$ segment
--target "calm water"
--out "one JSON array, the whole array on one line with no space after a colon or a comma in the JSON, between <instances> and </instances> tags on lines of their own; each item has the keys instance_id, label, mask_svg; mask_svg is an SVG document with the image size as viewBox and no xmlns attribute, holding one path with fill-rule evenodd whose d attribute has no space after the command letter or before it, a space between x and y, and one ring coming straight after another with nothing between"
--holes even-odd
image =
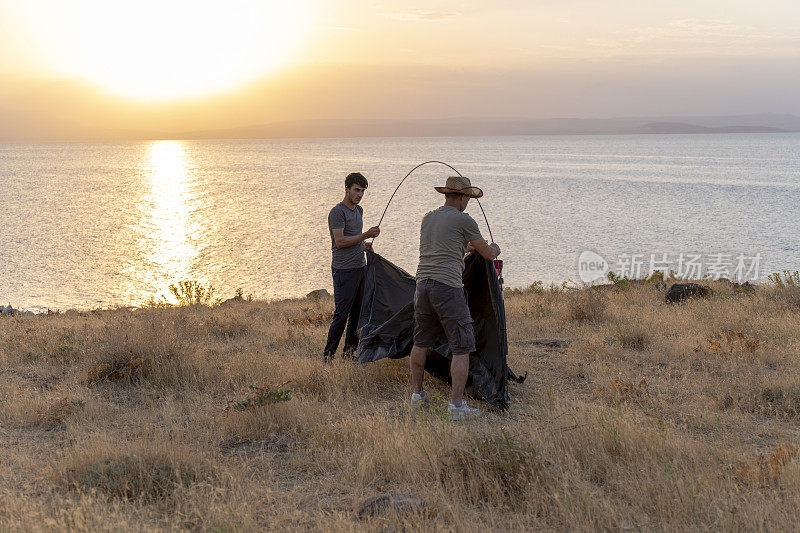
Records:
<instances>
[{"instance_id":1,"label":"calm water","mask_svg":"<svg viewBox=\"0 0 800 533\"><path fill-rule=\"evenodd\" d=\"M762 279L771 271L800 267L800 134L589 136L303 140L0 144L0 302L31 310L140 304L178 280L194 279L216 286L218 296L229 297L238 286L260 298L299 297L316 288L331 288L327 211L343 197L343 177L357 169L371 181L363 202L366 227L376 223L398 180L415 165L430 158L449 162L485 190L483 204L495 238L502 248L507 286L578 280L578 255L592 249L612 264L627 254L643 254L646 271L650 255L697 253L706 261L716 254L760 254L759 273ZM392 202L375 249L413 273L416 266L419 219L443 200L432 188L449 174L444 167L427 166L410 177ZM488 237L478 206L473 201L468 209Z\"/></svg>"}]
</instances>

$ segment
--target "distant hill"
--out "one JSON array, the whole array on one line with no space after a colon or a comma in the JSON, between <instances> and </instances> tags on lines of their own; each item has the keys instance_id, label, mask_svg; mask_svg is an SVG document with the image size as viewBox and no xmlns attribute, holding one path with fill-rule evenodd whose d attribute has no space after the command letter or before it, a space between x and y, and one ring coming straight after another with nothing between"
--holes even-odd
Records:
<instances>
[{"instance_id":1,"label":"distant hill","mask_svg":"<svg viewBox=\"0 0 800 533\"><path fill-rule=\"evenodd\" d=\"M488 117L468 117L437 119L397 120L312 120L280 122L227 129L184 132L181 138L198 139L265 138L392 137L447 136L541 135L663 134L757 133L800 132L800 116L763 113L750 115L698 117L650 117L595 119L557 118L547 119Z\"/></svg>"},{"instance_id":2,"label":"distant hill","mask_svg":"<svg viewBox=\"0 0 800 533\"><path fill-rule=\"evenodd\" d=\"M710 127L677 122L651 122L643 125L637 129L636 133L653 134L676 134L699 133L757 133L786 132L787 130L779 128L763 126L740 125L734 126Z\"/></svg>"},{"instance_id":3,"label":"distant hill","mask_svg":"<svg viewBox=\"0 0 800 533\"><path fill-rule=\"evenodd\" d=\"M758 114L723 116L672 117L668 119L658 118L651 121L666 120L670 122L676 122L694 124L711 128L738 127L764 127L775 128L786 131L800 131L800 117L789 114L761 113Z\"/></svg>"}]
</instances>

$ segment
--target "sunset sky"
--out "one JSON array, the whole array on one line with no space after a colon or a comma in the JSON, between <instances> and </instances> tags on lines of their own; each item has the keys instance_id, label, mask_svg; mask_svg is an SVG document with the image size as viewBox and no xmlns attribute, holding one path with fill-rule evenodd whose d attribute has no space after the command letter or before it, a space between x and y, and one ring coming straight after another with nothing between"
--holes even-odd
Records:
<instances>
[{"instance_id":1,"label":"sunset sky","mask_svg":"<svg viewBox=\"0 0 800 533\"><path fill-rule=\"evenodd\" d=\"M217 130L284 121L319 119L408 119L432 117L591 117L712 115L768 112L800 114L800 3L793 1L595 1L589 0L409 1L297 0L290 2L147 0L92 1L0 0L0 140L158 138L203 130Z\"/></svg>"}]
</instances>

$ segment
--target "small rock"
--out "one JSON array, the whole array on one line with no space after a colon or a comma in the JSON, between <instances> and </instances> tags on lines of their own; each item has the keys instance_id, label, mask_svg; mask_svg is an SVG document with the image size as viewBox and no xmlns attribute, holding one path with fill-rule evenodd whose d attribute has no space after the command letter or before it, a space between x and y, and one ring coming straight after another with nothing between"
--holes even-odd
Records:
<instances>
[{"instance_id":1,"label":"small rock","mask_svg":"<svg viewBox=\"0 0 800 533\"><path fill-rule=\"evenodd\" d=\"M31 311L25 311L24 314L26 316L33 316L36 314Z\"/></svg>"},{"instance_id":2,"label":"small rock","mask_svg":"<svg viewBox=\"0 0 800 533\"><path fill-rule=\"evenodd\" d=\"M392 510L398 513L408 513L417 512L423 509L424 505L424 500L412 496L408 494L379 494L368 499L363 502L360 507L357 514L359 519L362 519L380 514Z\"/></svg>"},{"instance_id":3,"label":"small rock","mask_svg":"<svg viewBox=\"0 0 800 533\"><path fill-rule=\"evenodd\" d=\"M240 296L237 295L237 296L227 299L221 302L220 305L224 306L225 305L230 305L228 304L243 302L244 298Z\"/></svg>"},{"instance_id":4,"label":"small rock","mask_svg":"<svg viewBox=\"0 0 800 533\"><path fill-rule=\"evenodd\" d=\"M669 289L665 297L666 303L672 303L679 302L691 297L709 297L713 292L710 287L693 283L681 283L677 284L673 284Z\"/></svg>"},{"instance_id":5,"label":"small rock","mask_svg":"<svg viewBox=\"0 0 800 533\"><path fill-rule=\"evenodd\" d=\"M330 296L330 293L325 289L317 289L319 290L314 290L310 292L306 295L306 298L313 298L318 299L318 298Z\"/></svg>"}]
</instances>

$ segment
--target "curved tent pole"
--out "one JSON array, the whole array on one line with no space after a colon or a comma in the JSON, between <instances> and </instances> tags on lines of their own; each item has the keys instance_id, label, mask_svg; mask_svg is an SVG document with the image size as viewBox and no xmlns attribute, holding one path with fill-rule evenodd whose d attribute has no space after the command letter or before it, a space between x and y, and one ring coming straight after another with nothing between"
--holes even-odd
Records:
<instances>
[{"instance_id":1,"label":"curved tent pole","mask_svg":"<svg viewBox=\"0 0 800 533\"><path fill-rule=\"evenodd\" d=\"M384 210L377 226L379 227L383 220L390 204L395 195L403 183L414 171L423 166L429 164L440 164L449 168L458 174L458 176L463 177L463 176L459 171L449 164L440 161L432 160L419 164L410 170L400 182L393 192ZM478 198L475 198L481 210L488 229L491 241L494 242L493 235L484 210ZM373 238L373 243L376 238Z\"/></svg>"}]
</instances>

